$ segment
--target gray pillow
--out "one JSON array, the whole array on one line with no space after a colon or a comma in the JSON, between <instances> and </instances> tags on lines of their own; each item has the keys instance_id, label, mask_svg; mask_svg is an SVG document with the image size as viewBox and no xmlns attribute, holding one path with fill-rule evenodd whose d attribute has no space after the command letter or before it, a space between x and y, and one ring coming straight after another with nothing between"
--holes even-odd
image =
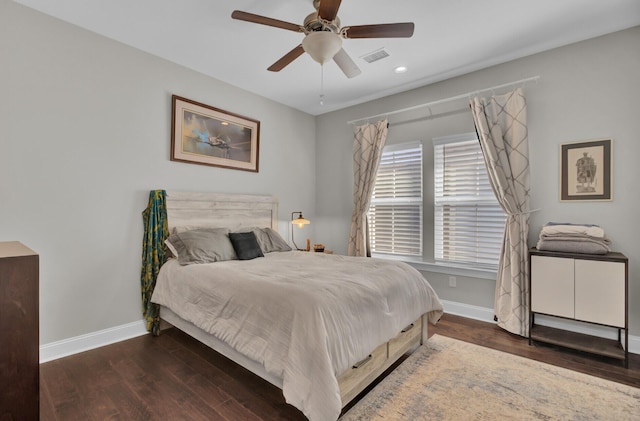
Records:
<instances>
[{"instance_id":1,"label":"gray pillow","mask_svg":"<svg viewBox=\"0 0 640 421\"><path fill-rule=\"evenodd\" d=\"M253 231L256 237L256 239L263 253L291 251L292 249L280 235L277 231L267 227L268 228L255 228Z\"/></svg>"},{"instance_id":2,"label":"gray pillow","mask_svg":"<svg viewBox=\"0 0 640 421\"><path fill-rule=\"evenodd\" d=\"M203 228L183 232L170 235L168 240L173 246L177 253L178 262L182 265L187 265L197 263L208 263L231 260L237 260L236 254L229 238L229 230L226 228Z\"/></svg>"}]
</instances>

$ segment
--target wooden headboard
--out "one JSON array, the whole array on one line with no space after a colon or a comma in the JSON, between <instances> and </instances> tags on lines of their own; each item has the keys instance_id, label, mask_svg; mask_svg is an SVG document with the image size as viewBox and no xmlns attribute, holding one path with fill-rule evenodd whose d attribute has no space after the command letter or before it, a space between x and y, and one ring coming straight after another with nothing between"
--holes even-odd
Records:
<instances>
[{"instance_id":1,"label":"wooden headboard","mask_svg":"<svg viewBox=\"0 0 640 421\"><path fill-rule=\"evenodd\" d=\"M277 231L278 209L278 202L275 197L266 195L255 195L220 193L172 191L166 191L166 197L167 215L169 228L189 226L196 227L210 227L214 228L225 227L235 231L240 228L261 227L270 227Z\"/></svg>"}]
</instances>

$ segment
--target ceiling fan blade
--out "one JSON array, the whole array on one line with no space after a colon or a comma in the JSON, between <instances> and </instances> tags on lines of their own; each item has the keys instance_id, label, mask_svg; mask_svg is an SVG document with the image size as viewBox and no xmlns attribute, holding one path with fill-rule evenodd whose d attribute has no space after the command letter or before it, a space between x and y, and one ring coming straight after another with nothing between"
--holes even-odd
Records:
<instances>
[{"instance_id":1,"label":"ceiling fan blade","mask_svg":"<svg viewBox=\"0 0 640 421\"><path fill-rule=\"evenodd\" d=\"M320 4L318 10L318 14L321 18L326 20L331 21L335 20L337 16L338 10L341 4L341 0L320 0Z\"/></svg>"},{"instance_id":2,"label":"ceiling fan blade","mask_svg":"<svg viewBox=\"0 0 640 421\"><path fill-rule=\"evenodd\" d=\"M334 61L348 78L352 78L362 73L361 71L344 49L340 49L333 58Z\"/></svg>"},{"instance_id":3,"label":"ceiling fan blade","mask_svg":"<svg viewBox=\"0 0 640 421\"><path fill-rule=\"evenodd\" d=\"M344 37L349 39L358 38L407 38L412 36L414 31L414 22L407 22L405 23L381 24L352 26L343 28Z\"/></svg>"},{"instance_id":4,"label":"ceiling fan blade","mask_svg":"<svg viewBox=\"0 0 640 421\"><path fill-rule=\"evenodd\" d=\"M300 44L282 57L282 58L277 61L268 68L269 71L277 72L281 70L300 56L304 53L304 50L301 44Z\"/></svg>"},{"instance_id":5,"label":"ceiling fan blade","mask_svg":"<svg viewBox=\"0 0 640 421\"><path fill-rule=\"evenodd\" d=\"M298 32L303 32L303 28L299 25L283 21L254 14L246 12L236 10L232 12L231 18L235 19L270 26L293 31Z\"/></svg>"}]
</instances>

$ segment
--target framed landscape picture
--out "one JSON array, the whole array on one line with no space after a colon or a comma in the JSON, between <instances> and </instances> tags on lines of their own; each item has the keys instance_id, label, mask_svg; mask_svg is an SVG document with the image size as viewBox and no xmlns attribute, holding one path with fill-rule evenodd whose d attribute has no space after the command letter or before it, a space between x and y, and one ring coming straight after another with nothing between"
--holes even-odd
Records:
<instances>
[{"instance_id":1,"label":"framed landscape picture","mask_svg":"<svg viewBox=\"0 0 640 421\"><path fill-rule=\"evenodd\" d=\"M600 139L560 145L560 201L612 201L612 139Z\"/></svg>"},{"instance_id":2,"label":"framed landscape picture","mask_svg":"<svg viewBox=\"0 0 640 421\"><path fill-rule=\"evenodd\" d=\"M216 108L211 106L173 95L172 100L172 117L171 160L249 171L258 172L259 150L259 136L260 122L256 120Z\"/></svg>"}]
</instances>

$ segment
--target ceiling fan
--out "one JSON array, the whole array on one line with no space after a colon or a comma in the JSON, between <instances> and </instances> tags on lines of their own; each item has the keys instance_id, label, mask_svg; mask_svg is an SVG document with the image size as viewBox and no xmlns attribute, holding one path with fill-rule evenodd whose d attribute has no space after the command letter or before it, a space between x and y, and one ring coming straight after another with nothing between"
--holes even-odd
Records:
<instances>
[{"instance_id":1,"label":"ceiling fan","mask_svg":"<svg viewBox=\"0 0 640 421\"><path fill-rule=\"evenodd\" d=\"M329 60L333 59L347 77L353 78L362 72L342 47L342 39L369 38L407 38L412 36L414 31L414 22L349 26L340 27L340 19L336 16L342 0L313 0L313 4L316 10L305 18L303 25L299 25L242 11L235 10L232 14L233 19L241 20L298 32L304 33L305 37L301 43L269 67L269 71L278 72L306 52L316 61L322 64Z\"/></svg>"}]
</instances>

